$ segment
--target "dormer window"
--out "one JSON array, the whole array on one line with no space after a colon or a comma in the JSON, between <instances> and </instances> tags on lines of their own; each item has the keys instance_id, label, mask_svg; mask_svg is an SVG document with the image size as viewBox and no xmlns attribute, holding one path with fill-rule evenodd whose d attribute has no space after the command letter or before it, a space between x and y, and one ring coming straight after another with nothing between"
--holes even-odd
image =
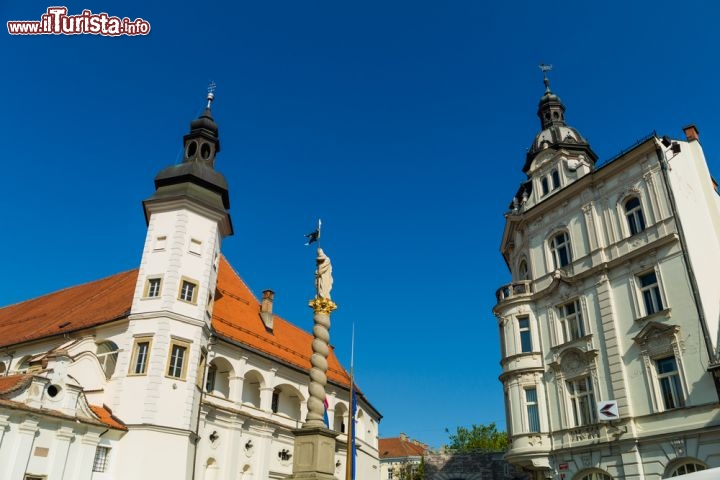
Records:
<instances>
[{"instance_id":1,"label":"dormer window","mask_svg":"<svg viewBox=\"0 0 720 480\"><path fill-rule=\"evenodd\" d=\"M559 173L557 169L553 169L551 172L552 184L552 190L558 189L560 186L560 180Z\"/></svg>"},{"instance_id":2,"label":"dormer window","mask_svg":"<svg viewBox=\"0 0 720 480\"><path fill-rule=\"evenodd\" d=\"M549 173L542 177L540 181L541 185L542 196L544 196L560 187L560 177L558 169L552 169Z\"/></svg>"}]
</instances>

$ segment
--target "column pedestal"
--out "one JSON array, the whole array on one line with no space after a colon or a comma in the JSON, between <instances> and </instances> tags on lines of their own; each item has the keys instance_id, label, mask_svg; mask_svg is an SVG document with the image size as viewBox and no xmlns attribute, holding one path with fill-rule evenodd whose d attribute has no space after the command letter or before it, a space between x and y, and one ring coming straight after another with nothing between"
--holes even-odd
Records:
<instances>
[{"instance_id":1,"label":"column pedestal","mask_svg":"<svg viewBox=\"0 0 720 480\"><path fill-rule=\"evenodd\" d=\"M335 462L335 446L338 433L323 427L305 427L292 431L295 437L294 444L293 473L289 478L293 480L334 480Z\"/></svg>"}]
</instances>

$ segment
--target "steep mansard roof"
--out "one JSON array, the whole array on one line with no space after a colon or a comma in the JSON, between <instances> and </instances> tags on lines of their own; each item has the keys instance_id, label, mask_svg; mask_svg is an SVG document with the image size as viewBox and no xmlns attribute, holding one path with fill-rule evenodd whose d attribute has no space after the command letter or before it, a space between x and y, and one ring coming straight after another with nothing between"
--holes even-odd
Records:
<instances>
[{"instance_id":1,"label":"steep mansard roof","mask_svg":"<svg viewBox=\"0 0 720 480\"><path fill-rule=\"evenodd\" d=\"M0 309L0 348L19 343L51 337L105 324L125 317L130 313L138 273L137 269L118 274L96 281L72 287L9 306ZM212 325L218 335L296 367L309 370L310 364L312 335L283 319L274 315L273 332L267 331L259 315L260 303L225 258L221 257L218 274L217 289L219 293L214 304ZM350 378L331 349L328 361L327 379L349 388Z\"/></svg>"}]
</instances>

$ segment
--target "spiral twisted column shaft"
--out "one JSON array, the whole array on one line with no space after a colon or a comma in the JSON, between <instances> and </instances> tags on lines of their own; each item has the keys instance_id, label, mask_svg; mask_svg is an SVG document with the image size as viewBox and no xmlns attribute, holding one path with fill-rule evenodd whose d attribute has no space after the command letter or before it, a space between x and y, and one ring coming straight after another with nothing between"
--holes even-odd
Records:
<instances>
[{"instance_id":1,"label":"spiral twisted column shaft","mask_svg":"<svg viewBox=\"0 0 720 480\"><path fill-rule=\"evenodd\" d=\"M328 368L327 358L329 354L329 347L330 313L338 307L329 298L316 297L308 303L314 312L314 321L311 363L308 405L308 413L303 428L318 427L325 427L324 414L325 409L324 402L326 396L325 387L327 383L326 373Z\"/></svg>"}]
</instances>

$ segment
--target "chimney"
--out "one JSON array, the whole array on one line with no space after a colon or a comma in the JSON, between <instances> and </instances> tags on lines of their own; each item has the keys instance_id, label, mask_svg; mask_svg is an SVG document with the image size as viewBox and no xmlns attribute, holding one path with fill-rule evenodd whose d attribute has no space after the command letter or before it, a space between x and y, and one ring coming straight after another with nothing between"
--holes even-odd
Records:
<instances>
[{"instance_id":1,"label":"chimney","mask_svg":"<svg viewBox=\"0 0 720 480\"><path fill-rule=\"evenodd\" d=\"M399 436L402 442L403 441L407 441L408 439L408 438L405 433L400 433Z\"/></svg>"},{"instance_id":2,"label":"chimney","mask_svg":"<svg viewBox=\"0 0 720 480\"><path fill-rule=\"evenodd\" d=\"M699 141L699 131L695 125L694 124L690 124L682 128L686 136L686 138L688 142L693 141Z\"/></svg>"},{"instance_id":3,"label":"chimney","mask_svg":"<svg viewBox=\"0 0 720 480\"><path fill-rule=\"evenodd\" d=\"M265 326L268 331L273 331L273 315L272 311L273 307L274 293L273 291L268 289L262 292L262 298L260 310L260 315L263 322Z\"/></svg>"}]
</instances>

